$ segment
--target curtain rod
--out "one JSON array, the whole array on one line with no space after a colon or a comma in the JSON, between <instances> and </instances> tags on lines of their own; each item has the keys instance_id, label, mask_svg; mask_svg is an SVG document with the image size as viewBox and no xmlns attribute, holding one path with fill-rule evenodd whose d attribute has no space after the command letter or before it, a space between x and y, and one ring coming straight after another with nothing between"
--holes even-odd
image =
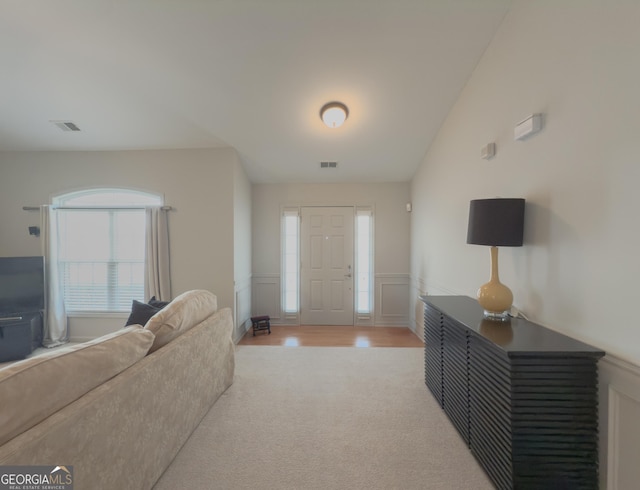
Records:
<instances>
[{"instance_id":1,"label":"curtain rod","mask_svg":"<svg viewBox=\"0 0 640 490\"><path fill-rule=\"evenodd\" d=\"M81 207L73 207L57 206L53 209L64 210L135 210L144 209L148 206L116 206L112 207L108 206ZM40 206L23 206L22 209L26 211L40 211ZM163 206L159 208L164 211L171 211L173 208L170 206Z\"/></svg>"}]
</instances>

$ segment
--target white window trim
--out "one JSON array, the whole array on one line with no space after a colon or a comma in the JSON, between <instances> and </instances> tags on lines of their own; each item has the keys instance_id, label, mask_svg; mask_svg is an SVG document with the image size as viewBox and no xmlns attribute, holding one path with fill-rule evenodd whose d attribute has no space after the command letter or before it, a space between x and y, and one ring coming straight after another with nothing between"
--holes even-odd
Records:
<instances>
[{"instance_id":1,"label":"white window trim","mask_svg":"<svg viewBox=\"0 0 640 490\"><path fill-rule=\"evenodd\" d=\"M300 218L300 211L299 207L283 207L281 214L281 279L281 309L286 320L298 320L300 313L300 233L301 229ZM296 288L297 298L295 311L287 310L286 305L287 284L286 281L287 276L286 263L286 235L285 222L287 217L297 217L296 255L297 259L296 264Z\"/></svg>"},{"instance_id":2,"label":"white window trim","mask_svg":"<svg viewBox=\"0 0 640 490\"><path fill-rule=\"evenodd\" d=\"M357 206L355 213L355 239L356 241L354 249L355 255L354 280L354 297L355 301L354 308L354 312L356 316L357 323L364 323L372 321L375 309L374 296L374 281L375 273L374 268L375 264L374 255L375 252L374 247L375 240L374 225L374 215L372 206ZM358 242L359 232L357 226L359 216L370 216L369 231L369 255L368 259L369 263L369 311L365 312L360 312L358 308L358 303L359 291L358 286L359 282L358 280L359 274L358 265L360 261L358 254L359 246Z\"/></svg>"}]
</instances>

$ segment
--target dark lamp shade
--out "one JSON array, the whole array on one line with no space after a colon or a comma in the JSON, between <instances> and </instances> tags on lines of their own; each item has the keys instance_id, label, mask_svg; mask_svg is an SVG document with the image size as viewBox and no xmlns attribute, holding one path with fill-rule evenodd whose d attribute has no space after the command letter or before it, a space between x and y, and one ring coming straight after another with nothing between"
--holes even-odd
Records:
<instances>
[{"instance_id":1,"label":"dark lamp shade","mask_svg":"<svg viewBox=\"0 0 640 490\"><path fill-rule=\"evenodd\" d=\"M497 198L493 199L470 200L467 243L472 244L494 246L523 246L523 238L525 200L520 198Z\"/></svg>"}]
</instances>

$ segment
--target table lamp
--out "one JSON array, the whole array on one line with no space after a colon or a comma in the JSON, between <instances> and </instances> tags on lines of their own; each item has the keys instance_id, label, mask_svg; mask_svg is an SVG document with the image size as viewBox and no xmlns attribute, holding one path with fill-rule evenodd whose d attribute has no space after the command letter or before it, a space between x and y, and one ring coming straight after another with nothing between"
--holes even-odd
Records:
<instances>
[{"instance_id":1,"label":"table lamp","mask_svg":"<svg viewBox=\"0 0 640 490\"><path fill-rule=\"evenodd\" d=\"M490 281L479 288L477 294L478 302L484 309L484 316L489 319L503 321L508 320L513 300L513 295L510 289L499 281L498 268L498 246L522 246L523 238L525 200L520 198L496 198L494 199L483 199L470 201L467 241L468 244L486 245L491 247L491 272Z\"/></svg>"}]
</instances>

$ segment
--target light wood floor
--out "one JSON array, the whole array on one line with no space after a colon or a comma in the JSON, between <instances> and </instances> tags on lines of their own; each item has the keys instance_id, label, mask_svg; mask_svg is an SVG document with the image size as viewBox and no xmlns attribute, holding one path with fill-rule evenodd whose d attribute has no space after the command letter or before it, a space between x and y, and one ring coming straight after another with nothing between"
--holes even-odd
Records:
<instances>
[{"instance_id":1,"label":"light wood floor","mask_svg":"<svg viewBox=\"0 0 640 490\"><path fill-rule=\"evenodd\" d=\"M271 326L271 335L264 331L258 331L254 338L252 327L239 342L239 345L260 345L302 347L307 346L356 347L424 347L422 340L407 327L366 327L344 326Z\"/></svg>"}]
</instances>

